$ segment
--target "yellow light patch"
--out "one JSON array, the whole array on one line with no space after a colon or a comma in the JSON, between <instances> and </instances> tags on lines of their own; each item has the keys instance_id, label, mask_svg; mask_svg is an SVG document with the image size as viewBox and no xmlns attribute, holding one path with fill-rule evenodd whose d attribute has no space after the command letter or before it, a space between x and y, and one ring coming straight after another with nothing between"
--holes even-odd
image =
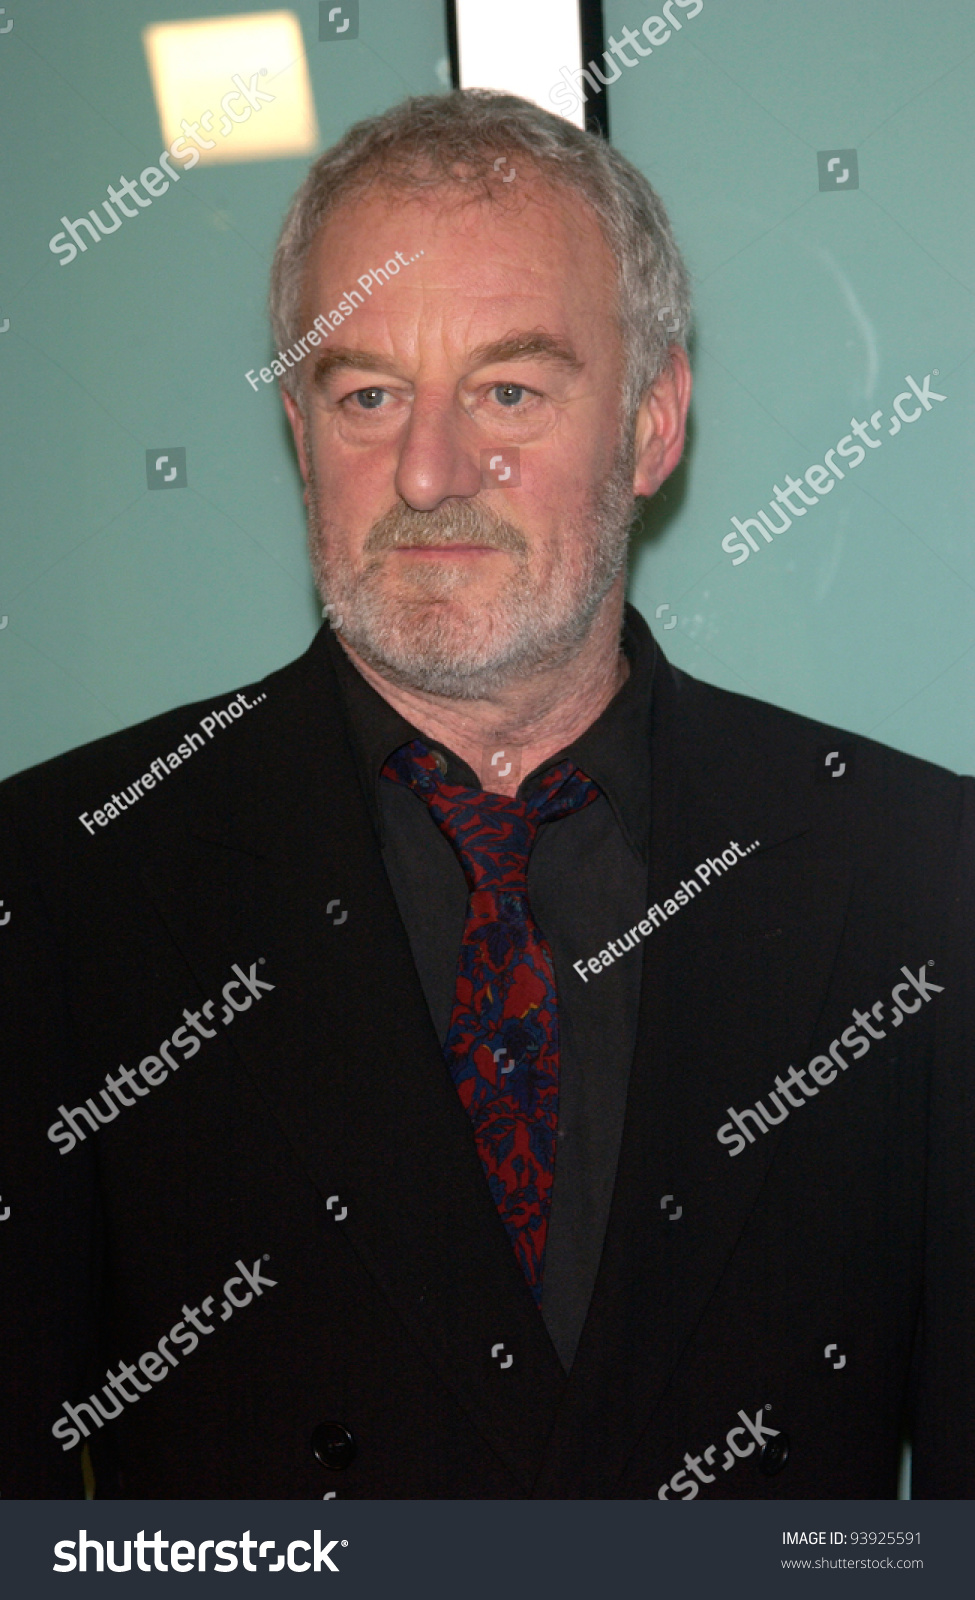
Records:
<instances>
[{"instance_id":1,"label":"yellow light patch","mask_svg":"<svg viewBox=\"0 0 975 1600\"><path fill-rule=\"evenodd\" d=\"M311 155L318 148L319 136L301 28L296 14L287 10L234 16L152 24L143 29L143 41L164 143L168 149L177 138L199 151L200 164L228 163ZM259 103L254 106L233 79L237 78ZM273 100L259 100L259 95L273 96Z\"/></svg>"}]
</instances>

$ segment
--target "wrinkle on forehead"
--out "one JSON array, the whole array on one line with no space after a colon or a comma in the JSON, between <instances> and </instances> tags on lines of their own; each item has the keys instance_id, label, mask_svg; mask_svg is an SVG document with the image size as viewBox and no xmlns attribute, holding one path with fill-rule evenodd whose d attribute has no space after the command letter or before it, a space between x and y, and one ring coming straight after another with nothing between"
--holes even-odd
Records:
<instances>
[{"instance_id":1,"label":"wrinkle on forehead","mask_svg":"<svg viewBox=\"0 0 975 1600\"><path fill-rule=\"evenodd\" d=\"M470 193L458 184L415 192L378 184L365 193L345 197L322 225L309 250L305 276L305 300L315 278L334 269L344 282L357 264L365 272L385 250L376 235L396 234L391 248L412 251L411 234L419 223L427 240L443 239L448 246L462 239L474 242L483 235L499 270L510 268L535 276L553 265L561 254L567 285L589 274L595 281L591 287L615 309L618 290L618 268L595 214L581 195L558 185L528 175L518 193ZM513 188L523 183L519 173Z\"/></svg>"},{"instance_id":2,"label":"wrinkle on forehead","mask_svg":"<svg viewBox=\"0 0 975 1600\"><path fill-rule=\"evenodd\" d=\"M323 225L310 250L306 269L304 317L308 326L318 310L333 306L366 269L381 263L397 249L409 257L422 247L423 261L401 265L396 279L380 284L356 311L333 361L323 348L315 379L345 363L344 350L359 343L376 350L377 319L384 337L406 294L415 302L412 317L442 321L459 347L469 340L473 353L492 344L500 346L494 360L517 359L499 350L504 336L537 332L563 348L566 363L589 364L598 343L618 368L622 355L616 263L590 206L573 191L526 177L523 194L481 199L457 185L408 193L376 185L365 197L346 197ZM490 327L493 312L508 325Z\"/></svg>"}]
</instances>

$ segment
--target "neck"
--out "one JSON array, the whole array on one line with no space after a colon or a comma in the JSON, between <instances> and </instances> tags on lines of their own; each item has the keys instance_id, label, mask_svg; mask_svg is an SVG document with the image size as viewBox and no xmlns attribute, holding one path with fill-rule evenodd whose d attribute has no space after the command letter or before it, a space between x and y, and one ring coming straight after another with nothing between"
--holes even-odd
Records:
<instances>
[{"instance_id":1,"label":"neck","mask_svg":"<svg viewBox=\"0 0 975 1600\"><path fill-rule=\"evenodd\" d=\"M514 797L522 778L581 735L599 716L629 676L629 665L619 645L623 600L622 579L607 595L588 635L573 660L535 674L530 680L510 683L489 698L469 701L447 700L388 681L343 641L343 648L365 680L433 745L444 744L474 769L484 790Z\"/></svg>"}]
</instances>

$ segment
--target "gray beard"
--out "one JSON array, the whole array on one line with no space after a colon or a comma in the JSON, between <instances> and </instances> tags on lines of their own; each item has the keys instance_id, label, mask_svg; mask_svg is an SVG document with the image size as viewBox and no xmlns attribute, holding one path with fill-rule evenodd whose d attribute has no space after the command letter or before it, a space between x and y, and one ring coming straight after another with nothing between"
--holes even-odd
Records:
<instances>
[{"instance_id":1,"label":"gray beard","mask_svg":"<svg viewBox=\"0 0 975 1600\"><path fill-rule=\"evenodd\" d=\"M400 501L375 522L364 544L365 565L357 572L345 557L325 556L330 525L324 517L312 469L307 481L309 549L316 584L333 627L362 659L384 679L406 688L453 700L477 700L491 697L511 683L568 664L587 639L601 603L625 567L628 539L637 506L632 491L632 444L621 439L611 471L594 492L588 510L571 518L570 532L584 529L589 538L575 541L573 563L559 565L547 590L539 589L528 568L529 541L519 527L476 500L453 500L430 512L417 512ZM516 566L488 613L460 621L445 604L464 586L465 576L460 568L418 563L409 575L409 590L392 597L382 589L381 553L400 545L440 546L455 543L481 543L510 553Z\"/></svg>"}]
</instances>

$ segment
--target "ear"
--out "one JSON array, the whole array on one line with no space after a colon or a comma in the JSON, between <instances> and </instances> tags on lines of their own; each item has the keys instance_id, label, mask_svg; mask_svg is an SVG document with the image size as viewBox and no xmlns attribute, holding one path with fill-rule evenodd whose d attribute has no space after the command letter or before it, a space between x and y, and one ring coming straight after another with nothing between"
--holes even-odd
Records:
<instances>
[{"instance_id":1,"label":"ear","mask_svg":"<svg viewBox=\"0 0 975 1600\"><path fill-rule=\"evenodd\" d=\"M633 493L639 496L652 496L680 462L684 447L686 420L692 389L692 378L686 351L674 344L670 349L666 365L641 400L636 419Z\"/></svg>"},{"instance_id":2,"label":"ear","mask_svg":"<svg viewBox=\"0 0 975 1600\"><path fill-rule=\"evenodd\" d=\"M307 483L309 465L307 443L306 420L298 402L286 391L281 389L281 397L294 438L302 479Z\"/></svg>"}]
</instances>

